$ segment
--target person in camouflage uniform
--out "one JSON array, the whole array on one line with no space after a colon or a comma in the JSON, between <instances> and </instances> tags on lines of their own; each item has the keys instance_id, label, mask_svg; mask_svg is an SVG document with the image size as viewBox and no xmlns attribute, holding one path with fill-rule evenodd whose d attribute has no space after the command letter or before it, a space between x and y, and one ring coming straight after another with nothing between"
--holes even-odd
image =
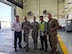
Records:
<instances>
[{"instance_id":1,"label":"person in camouflage uniform","mask_svg":"<svg viewBox=\"0 0 72 54\"><path fill-rule=\"evenodd\" d=\"M26 44L27 45L23 48L26 48L26 51L28 51L28 45L29 45L28 41L30 30L31 25L29 21L28 22L26 15L24 19L25 20L22 24L22 27L24 31L24 41Z\"/></svg>"},{"instance_id":2,"label":"person in camouflage uniform","mask_svg":"<svg viewBox=\"0 0 72 54\"><path fill-rule=\"evenodd\" d=\"M59 24L57 20L52 18L50 13L49 15L48 13L48 19L49 19L48 23L48 27L49 39L50 45L52 49L52 53L55 54L56 54L57 44L58 39L57 36L57 31Z\"/></svg>"},{"instance_id":3,"label":"person in camouflage uniform","mask_svg":"<svg viewBox=\"0 0 72 54\"><path fill-rule=\"evenodd\" d=\"M37 21L36 23L36 18L35 15L33 19L35 21L31 23L32 29L32 35L34 46L34 50L37 50L37 43L38 33L39 25Z\"/></svg>"}]
</instances>

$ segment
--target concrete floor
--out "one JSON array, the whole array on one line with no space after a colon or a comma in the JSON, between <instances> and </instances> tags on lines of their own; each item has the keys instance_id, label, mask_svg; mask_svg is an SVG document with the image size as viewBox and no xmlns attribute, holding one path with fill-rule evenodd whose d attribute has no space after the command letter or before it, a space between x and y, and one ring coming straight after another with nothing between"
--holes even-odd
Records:
<instances>
[{"instance_id":1,"label":"concrete floor","mask_svg":"<svg viewBox=\"0 0 72 54\"><path fill-rule=\"evenodd\" d=\"M72 54L72 32L59 31L59 36L60 34L61 38L63 41L65 45L69 52L69 54Z\"/></svg>"},{"instance_id":2,"label":"concrete floor","mask_svg":"<svg viewBox=\"0 0 72 54\"><path fill-rule=\"evenodd\" d=\"M26 53L25 49L19 49L19 47L17 52L15 52L13 46L14 48L13 42L14 38L13 33L10 29L1 29L0 32L0 54L51 54L49 53L51 49L49 45L49 41L48 44L48 52L41 51L39 50L40 46L40 40L38 38L38 50L37 51L33 50L33 42L31 41L33 41L31 37L31 36L30 34L29 43L29 51L27 52ZM58 50L57 48L58 54L63 54L59 44L58 42ZM22 40L22 47L26 46L25 45L25 44Z\"/></svg>"}]
</instances>

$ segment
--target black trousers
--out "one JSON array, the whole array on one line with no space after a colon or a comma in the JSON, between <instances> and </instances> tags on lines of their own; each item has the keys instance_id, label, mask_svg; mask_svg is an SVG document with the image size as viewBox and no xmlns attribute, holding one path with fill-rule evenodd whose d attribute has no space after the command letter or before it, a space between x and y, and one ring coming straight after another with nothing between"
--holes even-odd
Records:
<instances>
[{"instance_id":1,"label":"black trousers","mask_svg":"<svg viewBox=\"0 0 72 54\"><path fill-rule=\"evenodd\" d=\"M44 48L44 43L45 45L45 49L49 48L48 47L47 40L47 36L40 36L41 44L41 48Z\"/></svg>"},{"instance_id":2,"label":"black trousers","mask_svg":"<svg viewBox=\"0 0 72 54\"><path fill-rule=\"evenodd\" d=\"M22 36L22 32L20 31L21 32L16 32L15 30L14 35L14 47L17 48L17 39L19 39L19 40L18 44L20 48L21 46Z\"/></svg>"}]
</instances>

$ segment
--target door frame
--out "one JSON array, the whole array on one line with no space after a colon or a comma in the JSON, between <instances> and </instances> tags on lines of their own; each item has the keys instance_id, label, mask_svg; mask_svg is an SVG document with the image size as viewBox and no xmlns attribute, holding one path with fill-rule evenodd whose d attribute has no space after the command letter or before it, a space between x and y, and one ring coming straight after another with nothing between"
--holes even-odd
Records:
<instances>
[{"instance_id":1,"label":"door frame","mask_svg":"<svg viewBox=\"0 0 72 54\"><path fill-rule=\"evenodd\" d=\"M15 5L11 3L6 0L0 0L0 2L1 2L7 5L11 6L11 25L12 25L15 20L16 10L16 6ZM13 26L11 26L11 27L12 27Z\"/></svg>"}]
</instances>

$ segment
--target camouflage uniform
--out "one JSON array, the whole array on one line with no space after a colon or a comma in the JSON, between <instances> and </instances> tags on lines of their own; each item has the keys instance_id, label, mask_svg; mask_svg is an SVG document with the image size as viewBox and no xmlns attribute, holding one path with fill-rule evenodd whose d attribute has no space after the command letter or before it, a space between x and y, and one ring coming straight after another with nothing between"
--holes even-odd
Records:
<instances>
[{"instance_id":1,"label":"camouflage uniform","mask_svg":"<svg viewBox=\"0 0 72 54\"><path fill-rule=\"evenodd\" d=\"M30 29L30 25L31 26L29 21L26 21L22 23L22 27L24 31L24 40L26 44L26 48L28 51L28 45L29 45L28 41Z\"/></svg>"},{"instance_id":2,"label":"camouflage uniform","mask_svg":"<svg viewBox=\"0 0 72 54\"><path fill-rule=\"evenodd\" d=\"M52 20L48 21L48 25L49 35L49 39L50 45L52 49L53 52L56 51L57 45L57 39L58 41L57 35L57 31L58 25L59 25L57 20L55 19L50 19ZM52 28L54 28L54 31L49 30Z\"/></svg>"},{"instance_id":3,"label":"camouflage uniform","mask_svg":"<svg viewBox=\"0 0 72 54\"><path fill-rule=\"evenodd\" d=\"M37 43L38 33L38 29L39 27L38 22L33 22L31 23L32 27L32 36L34 44L34 49L37 49Z\"/></svg>"}]
</instances>

